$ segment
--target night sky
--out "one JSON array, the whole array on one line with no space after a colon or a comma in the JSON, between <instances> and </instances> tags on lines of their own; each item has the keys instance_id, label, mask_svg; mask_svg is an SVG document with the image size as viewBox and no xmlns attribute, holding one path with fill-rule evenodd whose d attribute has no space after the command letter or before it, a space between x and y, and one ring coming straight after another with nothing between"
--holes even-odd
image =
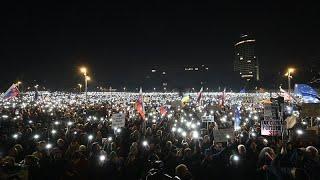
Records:
<instances>
[{"instance_id":1,"label":"night sky","mask_svg":"<svg viewBox=\"0 0 320 180\"><path fill-rule=\"evenodd\" d=\"M1 6L1 19L0 38L1 54L0 89L5 90L13 81L20 80L30 85L35 80L39 84L52 88L68 89L75 86L82 80L77 68L81 65L87 65L95 85L119 87L138 87L153 65L172 66L178 66L206 64L210 69L209 87L226 86L235 87L237 83L234 77L230 75L233 70L233 46L243 32L251 34L257 39L257 54L262 73L263 83L266 87L273 87L274 82L281 83L285 82L283 75L286 67L290 65L297 67L296 81L305 82L309 80L302 72L306 71L315 62L320 62L320 13L318 6L314 4L293 3L249 2L242 1L229 3L210 1L134 1L127 2L123 1L107 1L95 4L90 1L83 3L77 2L73 3L49 1L45 1L34 3L27 1L23 3L16 1ZM181 77L174 77L181 81L189 81Z\"/></svg>"}]
</instances>

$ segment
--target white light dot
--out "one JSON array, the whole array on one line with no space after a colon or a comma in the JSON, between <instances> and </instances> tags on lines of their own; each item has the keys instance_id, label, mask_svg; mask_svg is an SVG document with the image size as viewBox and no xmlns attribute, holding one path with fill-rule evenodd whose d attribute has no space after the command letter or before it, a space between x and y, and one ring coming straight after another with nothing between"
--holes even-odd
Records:
<instances>
[{"instance_id":1,"label":"white light dot","mask_svg":"<svg viewBox=\"0 0 320 180\"><path fill-rule=\"evenodd\" d=\"M106 159L105 155L100 155L99 158L100 161L105 161Z\"/></svg>"}]
</instances>

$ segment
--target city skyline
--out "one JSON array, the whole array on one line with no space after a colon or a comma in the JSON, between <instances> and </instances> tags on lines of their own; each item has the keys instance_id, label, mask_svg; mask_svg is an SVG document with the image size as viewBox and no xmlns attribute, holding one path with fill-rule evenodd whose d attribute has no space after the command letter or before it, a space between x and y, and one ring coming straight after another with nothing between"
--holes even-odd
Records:
<instances>
[{"instance_id":1,"label":"city skyline","mask_svg":"<svg viewBox=\"0 0 320 180\"><path fill-rule=\"evenodd\" d=\"M1 19L5 22L1 37L1 61L4 68L0 73L1 77L0 82L2 90L6 89L12 82L19 80L24 82L41 84L53 88L69 89L76 86L80 81L78 67L84 65L90 69L92 76L92 82L102 86L111 85L115 87L134 87L142 85L152 66L157 65L172 67L200 66L204 64L209 67L208 76L208 87L224 86L238 89L242 87L233 71L234 45L237 41L240 34L252 34L259 43L257 48L261 77L261 81L266 88L274 88L286 82L284 75L287 68L292 66L298 68L293 81L309 83L313 77L305 74L315 62L319 61L320 57L318 44L319 40L318 10L314 7L292 3L260 3L238 2L231 4L222 2L172 3L162 2L120 3L105 3L96 4L76 3L54 4L47 6L41 4L27 3L8 4L2 12ZM184 77L174 76L177 82L189 81ZM202 86L198 82L194 86Z\"/></svg>"}]
</instances>

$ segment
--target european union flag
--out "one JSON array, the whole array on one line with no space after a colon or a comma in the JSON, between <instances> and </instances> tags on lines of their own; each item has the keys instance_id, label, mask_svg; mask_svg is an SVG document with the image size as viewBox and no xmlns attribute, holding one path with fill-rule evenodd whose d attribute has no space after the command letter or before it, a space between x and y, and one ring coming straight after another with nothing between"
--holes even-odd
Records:
<instances>
[{"instance_id":1,"label":"european union flag","mask_svg":"<svg viewBox=\"0 0 320 180\"><path fill-rule=\"evenodd\" d=\"M295 84L294 93L295 95L300 96L301 96L304 102L308 103L312 103L319 102L319 96L316 90L314 90L311 86L304 84Z\"/></svg>"}]
</instances>

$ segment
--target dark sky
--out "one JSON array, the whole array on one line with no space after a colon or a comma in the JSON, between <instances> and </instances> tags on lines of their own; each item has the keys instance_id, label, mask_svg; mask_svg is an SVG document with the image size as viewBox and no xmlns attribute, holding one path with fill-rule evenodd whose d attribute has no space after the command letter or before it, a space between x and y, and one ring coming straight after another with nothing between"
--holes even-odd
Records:
<instances>
[{"instance_id":1,"label":"dark sky","mask_svg":"<svg viewBox=\"0 0 320 180\"><path fill-rule=\"evenodd\" d=\"M1 19L0 38L1 54L0 88L5 89L9 84L18 79L31 83L34 79L40 84L53 88L67 88L74 87L80 80L77 68L83 64L89 66L95 83L102 85L124 86L126 83L136 88L145 75L146 70L153 65L173 66L189 64L207 64L210 68L210 86L215 87L223 84L232 87L236 83L233 77L228 75L233 71L233 44L239 37L241 33L250 33L257 39L257 55L261 66L263 81L267 86L276 81L283 81L282 73L289 64L301 69L297 74L303 82L303 71L309 67L312 61L320 61L320 21L319 8L316 4L298 3L289 2L283 3L267 1L264 3L260 1L255 3L242 1L229 3L210 1L132 1L127 2L123 1L107 1L99 3L91 3L91 1L70 3L65 2L59 3L54 1L38 3L11 1L1 7ZM187 80L182 77L175 77L180 81Z\"/></svg>"}]
</instances>

